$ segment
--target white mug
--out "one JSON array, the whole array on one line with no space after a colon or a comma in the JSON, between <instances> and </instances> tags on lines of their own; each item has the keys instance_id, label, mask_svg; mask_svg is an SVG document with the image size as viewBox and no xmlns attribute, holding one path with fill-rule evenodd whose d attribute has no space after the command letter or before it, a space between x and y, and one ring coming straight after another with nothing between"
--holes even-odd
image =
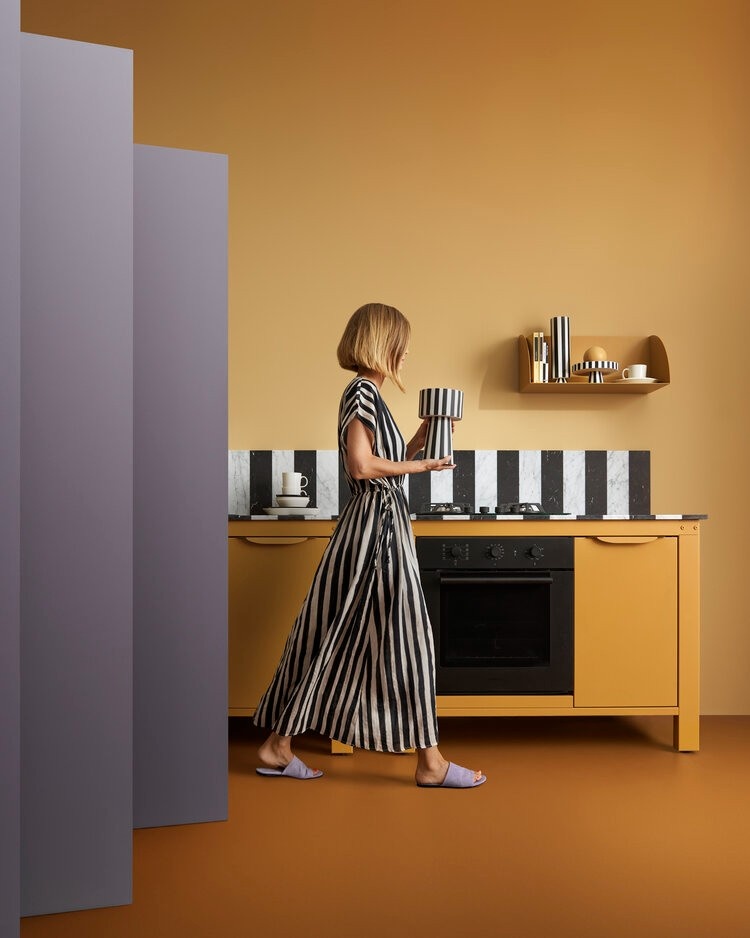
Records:
<instances>
[{"instance_id":1,"label":"white mug","mask_svg":"<svg viewBox=\"0 0 750 938\"><path fill-rule=\"evenodd\" d=\"M304 495L308 494L302 488L308 484L308 479L299 472L282 472L282 495Z\"/></svg>"},{"instance_id":2,"label":"white mug","mask_svg":"<svg viewBox=\"0 0 750 938\"><path fill-rule=\"evenodd\" d=\"M643 378L647 377L647 364L633 364L623 369L622 376L625 379Z\"/></svg>"}]
</instances>

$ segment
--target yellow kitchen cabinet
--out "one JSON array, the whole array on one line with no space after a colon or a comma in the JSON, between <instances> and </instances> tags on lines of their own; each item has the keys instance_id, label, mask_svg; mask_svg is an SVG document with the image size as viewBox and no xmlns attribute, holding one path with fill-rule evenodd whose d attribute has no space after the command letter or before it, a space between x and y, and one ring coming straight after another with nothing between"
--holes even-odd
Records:
<instances>
[{"instance_id":1,"label":"yellow kitchen cabinet","mask_svg":"<svg viewBox=\"0 0 750 938\"><path fill-rule=\"evenodd\" d=\"M678 700L678 537L599 536L575 538L575 656L574 707L675 707Z\"/></svg>"},{"instance_id":2,"label":"yellow kitchen cabinet","mask_svg":"<svg viewBox=\"0 0 750 938\"><path fill-rule=\"evenodd\" d=\"M438 695L437 704L439 717L466 716L670 716L673 720L675 749L689 753L699 750L700 630L700 523L680 516L660 519L576 519L537 521L414 520L415 536L475 536L478 530L502 537L527 537L531 530L547 536L575 537L575 651L574 694L557 696L498 696ZM230 715L252 715L271 677L319 561L336 525L332 519L285 521L232 520L229 524L230 600ZM349 747L333 742L333 752L351 751ZM284 536L264 537L271 530L283 531Z\"/></svg>"},{"instance_id":3,"label":"yellow kitchen cabinet","mask_svg":"<svg viewBox=\"0 0 750 938\"><path fill-rule=\"evenodd\" d=\"M229 716L247 716L253 714L274 673L288 636L330 537L229 537Z\"/></svg>"}]
</instances>

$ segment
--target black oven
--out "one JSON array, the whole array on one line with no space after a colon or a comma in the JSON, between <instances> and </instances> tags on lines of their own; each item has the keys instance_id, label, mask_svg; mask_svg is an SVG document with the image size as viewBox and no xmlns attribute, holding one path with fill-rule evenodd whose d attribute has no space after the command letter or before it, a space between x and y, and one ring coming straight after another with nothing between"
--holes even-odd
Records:
<instances>
[{"instance_id":1,"label":"black oven","mask_svg":"<svg viewBox=\"0 0 750 938\"><path fill-rule=\"evenodd\" d=\"M445 695L561 695L573 693L573 640L574 598L573 537L419 537L415 540L421 579L434 634L436 658L436 692Z\"/></svg>"}]
</instances>

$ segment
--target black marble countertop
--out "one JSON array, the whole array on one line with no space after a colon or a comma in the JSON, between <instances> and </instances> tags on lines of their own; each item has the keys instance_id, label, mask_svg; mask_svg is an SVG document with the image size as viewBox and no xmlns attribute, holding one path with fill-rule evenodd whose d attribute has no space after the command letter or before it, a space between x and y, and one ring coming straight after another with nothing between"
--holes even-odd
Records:
<instances>
[{"instance_id":1,"label":"black marble countertop","mask_svg":"<svg viewBox=\"0 0 750 938\"><path fill-rule=\"evenodd\" d=\"M657 514L611 515L585 514L581 515L567 514L497 514L473 513L471 514L449 514L445 515L429 514L410 514L411 520L422 521L519 521L529 522L595 520L607 521L620 520L642 521L649 520L707 520L708 514ZM290 516L268 515L233 515L228 516L229 521L268 521L337 520L339 515L296 515Z\"/></svg>"}]
</instances>

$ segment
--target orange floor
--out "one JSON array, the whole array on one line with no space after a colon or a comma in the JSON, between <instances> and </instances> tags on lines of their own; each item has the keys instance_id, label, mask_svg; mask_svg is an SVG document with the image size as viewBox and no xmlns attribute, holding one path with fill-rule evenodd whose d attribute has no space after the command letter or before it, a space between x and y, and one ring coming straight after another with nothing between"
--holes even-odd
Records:
<instances>
[{"instance_id":1,"label":"orange floor","mask_svg":"<svg viewBox=\"0 0 750 938\"><path fill-rule=\"evenodd\" d=\"M300 739L297 752L310 764L325 769L325 778L306 783L257 777L253 753L261 735L246 720L234 721L230 735L230 821L134 832L134 904L130 906L23 919L21 938L241 938L399 938L403 936L543 938L741 938L750 935L750 717L703 717L701 753L680 755L671 750L671 719L560 718L443 719L441 748L448 757L485 770L490 781L475 791L420 790L412 784L414 757L358 752L352 757L328 755L325 742L317 737Z\"/></svg>"}]
</instances>

